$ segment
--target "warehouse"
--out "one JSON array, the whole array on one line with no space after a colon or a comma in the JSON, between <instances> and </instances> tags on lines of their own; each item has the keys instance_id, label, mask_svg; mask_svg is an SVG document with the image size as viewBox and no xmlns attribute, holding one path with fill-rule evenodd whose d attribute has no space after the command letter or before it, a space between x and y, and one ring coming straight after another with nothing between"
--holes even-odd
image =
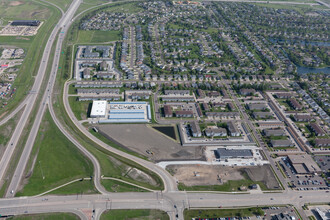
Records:
<instances>
[{"instance_id":1,"label":"warehouse","mask_svg":"<svg viewBox=\"0 0 330 220\"><path fill-rule=\"evenodd\" d=\"M213 152L215 152L215 156L217 160L224 160L238 158L248 159L249 158L253 158L253 154L251 150L247 149L234 149L218 148L218 149Z\"/></svg>"},{"instance_id":2,"label":"warehouse","mask_svg":"<svg viewBox=\"0 0 330 220\"><path fill-rule=\"evenodd\" d=\"M91 118L104 118L106 114L107 102L108 101L93 101L93 103L90 115Z\"/></svg>"},{"instance_id":3,"label":"warehouse","mask_svg":"<svg viewBox=\"0 0 330 220\"><path fill-rule=\"evenodd\" d=\"M11 25L14 26L39 26L40 22L39 20L16 20L12 22Z\"/></svg>"}]
</instances>

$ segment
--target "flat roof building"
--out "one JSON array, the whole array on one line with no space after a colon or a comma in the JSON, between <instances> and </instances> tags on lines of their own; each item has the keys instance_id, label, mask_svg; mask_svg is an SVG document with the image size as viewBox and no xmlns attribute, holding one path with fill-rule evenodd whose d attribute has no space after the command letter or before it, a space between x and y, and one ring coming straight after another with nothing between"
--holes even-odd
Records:
<instances>
[{"instance_id":1,"label":"flat roof building","mask_svg":"<svg viewBox=\"0 0 330 220\"><path fill-rule=\"evenodd\" d=\"M93 101L92 107L90 115L90 117L94 118L101 117L99 118L104 118L106 114L107 102L108 101Z\"/></svg>"},{"instance_id":2,"label":"flat roof building","mask_svg":"<svg viewBox=\"0 0 330 220\"><path fill-rule=\"evenodd\" d=\"M39 20L15 20L9 25L16 26L39 26L40 22Z\"/></svg>"},{"instance_id":3,"label":"flat roof building","mask_svg":"<svg viewBox=\"0 0 330 220\"><path fill-rule=\"evenodd\" d=\"M219 149L215 150L215 155L216 159L221 160L231 159L236 158L252 158L253 156L253 154L251 150L247 149L235 149L217 148Z\"/></svg>"},{"instance_id":4,"label":"flat roof building","mask_svg":"<svg viewBox=\"0 0 330 220\"><path fill-rule=\"evenodd\" d=\"M268 137L273 136L285 136L285 132L284 129L264 129L263 131L264 135Z\"/></svg>"},{"instance_id":5,"label":"flat roof building","mask_svg":"<svg viewBox=\"0 0 330 220\"><path fill-rule=\"evenodd\" d=\"M271 140L270 143L272 147L293 147L294 145L291 141L287 139L288 140Z\"/></svg>"},{"instance_id":6,"label":"flat roof building","mask_svg":"<svg viewBox=\"0 0 330 220\"><path fill-rule=\"evenodd\" d=\"M288 160L289 162L295 170L297 174L304 174L321 173L321 170L314 160L313 160L311 156L307 154L302 154L304 155L288 155Z\"/></svg>"}]
</instances>

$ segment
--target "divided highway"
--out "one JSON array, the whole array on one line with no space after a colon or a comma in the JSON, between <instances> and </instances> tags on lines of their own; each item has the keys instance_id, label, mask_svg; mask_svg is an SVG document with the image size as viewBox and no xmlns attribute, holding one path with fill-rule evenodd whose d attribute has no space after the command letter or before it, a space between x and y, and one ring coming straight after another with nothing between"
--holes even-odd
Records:
<instances>
[{"instance_id":1,"label":"divided highway","mask_svg":"<svg viewBox=\"0 0 330 220\"><path fill-rule=\"evenodd\" d=\"M43 95L36 117L19 161L6 194L6 197L13 197L19 185L23 175L38 132L40 124L47 106L47 103L50 104L49 100L56 77L61 49L65 34L69 26L71 19L81 3L81 0L75 0L71 5L67 11L62 16L58 23L53 30L45 47L37 76L35 78L35 82L32 89L33 93L29 94L25 102L26 106L12 137L6 149L5 153L0 162L0 179L2 180L17 143L22 134L23 128L27 125L27 121L36 102L37 97L40 92L40 88L45 76L52 46L56 39L56 34L60 31L58 38L51 74L44 94Z\"/></svg>"}]
</instances>

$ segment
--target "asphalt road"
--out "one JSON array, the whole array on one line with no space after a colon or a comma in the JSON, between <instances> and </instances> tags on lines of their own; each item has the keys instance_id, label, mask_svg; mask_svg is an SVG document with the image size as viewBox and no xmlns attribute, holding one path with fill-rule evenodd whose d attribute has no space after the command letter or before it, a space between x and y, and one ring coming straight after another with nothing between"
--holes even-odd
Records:
<instances>
[{"instance_id":1,"label":"asphalt road","mask_svg":"<svg viewBox=\"0 0 330 220\"><path fill-rule=\"evenodd\" d=\"M32 127L25 145L24 149L11 181L5 196L8 197L13 197L17 190L25 170L26 165L29 159L30 154L32 150L35 139L37 135L40 124L48 104L56 77L61 49L65 34L68 28L72 18L75 12L78 8L82 0L77 0L72 3L68 10L64 13L52 32L46 45L43 56L42 61L39 68L38 75L32 90L36 91L36 95L32 96L34 100L29 100L17 127L12 137L15 140L8 142L10 143L17 142L22 133L23 126L26 126L27 120L34 105L36 100L37 94L40 90L40 87L46 72L48 61L50 56L51 48L56 38L57 33L59 32L58 40L56 45L55 54L50 77L40 105L38 110L37 115ZM5 157L5 156L1 159L9 159L4 161L7 163L2 166L0 171L3 175L5 169L8 165L10 157ZM6 148L6 150L11 149L10 153L13 153L15 145Z\"/></svg>"},{"instance_id":2,"label":"asphalt road","mask_svg":"<svg viewBox=\"0 0 330 220\"><path fill-rule=\"evenodd\" d=\"M32 91L23 102L20 107L26 106L3 157L0 163L0 179L3 180L3 176L8 165L15 147L34 105L42 83L45 74L51 47L55 39L56 33L60 30L65 33L60 33L53 64L50 79L38 110L38 114L31 131L23 153L16 170L12 181L10 184L9 191L16 189L23 175L25 166L27 162L43 115L48 105L52 116L56 124L66 137L70 140L93 162L95 175L94 182L97 188L103 195L89 195L29 197L13 198L0 199L0 214L4 215L9 214L43 213L46 212L71 212L76 214L83 219L88 219L84 212L87 210L95 210L93 218L98 219L103 211L109 209L139 209L143 208L156 209L160 209L169 213L171 219L175 219L176 213L180 219L183 219L183 208L212 207L224 206L222 207L255 206L286 204L292 204L299 208L305 203L325 202L329 202L329 194L322 191L305 191L299 192L287 190L282 193L248 194L237 194L231 193L227 194L205 193L188 193L178 191L176 183L172 176L166 171L152 163L122 152L104 143L96 138L85 129L75 118L71 110L66 96L68 88L66 84L63 98L66 110L79 130L96 143L104 148L121 156L134 161L157 173L163 179L165 186L164 192L144 193L109 193L104 190L99 181L100 177L100 167L97 160L74 139L69 132L67 132L56 117L51 104L50 95L52 91L58 67L58 61L63 39L67 29L71 25L72 17L82 0L77 0L72 3L68 10L63 16L51 34L43 55L41 64ZM10 193L6 196L12 196Z\"/></svg>"},{"instance_id":3,"label":"asphalt road","mask_svg":"<svg viewBox=\"0 0 330 220\"><path fill-rule=\"evenodd\" d=\"M159 193L161 192L149 193L110 193L106 195L88 195L56 196L28 197L4 199L0 199L0 214L4 215L34 213L55 212L69 212L78 213L84 210L95 210L95 217L100 216L103 211L113 209L158 209L166 211L170 215L171 219L175 219L175 215L179 214L179 219L183 219L183 210L186 208L216 208L220 206L224 208L236 207L241 206L245 207L270 205L275 206L283 204L291 204L297 207L301 207L304 203L329 202L329 197L327 193L318 191L313 192L307 191L296 193L292 191L284 193L246 194L237 194L197 193L175 192Z\"/></svg>"}]
</instances>

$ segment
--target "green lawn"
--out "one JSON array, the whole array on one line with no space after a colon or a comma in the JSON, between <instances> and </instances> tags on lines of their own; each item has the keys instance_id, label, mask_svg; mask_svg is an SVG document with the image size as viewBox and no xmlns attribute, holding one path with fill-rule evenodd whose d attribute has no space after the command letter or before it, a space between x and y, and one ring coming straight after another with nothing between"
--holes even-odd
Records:
<instances>
[{"instance_id":1,"label":"green lawn","mask_svg":"<svg viewBox=\"0 0 330 220\"><path fill-rule=\"evenodd\" d=\"M25 58L18 72L18 75L14 82L12 87L17 89L12 98L10 98L6 107L0 110L0 115L4 112L10 112L20 103L30 89L34 81L33 77L37 74L39 67L40 59L42 55L42 52L52 29L60 16L60 11L53 6L38 5L36 2L23 0L23 5L13 7L8 5L7 1L0 2L0 14L6 19L40 19L44 21L44 24L39 28L37 36L27 37L0 36L0 41L2 45L12 45L23 48L25 51ZM1 99L0 104L4 101Z\"/></svg>"},{"instance_id":2,"label":"green lawn","mask_svg":"<svg viewBox=\"0 0 330 220\"><path fill-rule=\"evenodd\" d=\"M16 2L7 0L1 0L0 3L0 11L1 17L7 20L21 19L22 20L27 19L25 20L32 19L47 19L49 15L50 11L42 4L42 5L37 3L37 2L25 0L21 0Z\"/></svg>"},{"instance_id":3,"label":"green lawn","mask_svg":"<svg viewBox=\"0 0 330 220\"><path fill-rule=\"evenodd\" d=\"M69 99L69 103L72 110L75 116L78 120L83 120L87 119L89 113L92 105L92 101L79 101L78 102L77 97L68 97Z\"/></svg>"},{"instance_id":4,"label":"green lawn","mask_svg":"<svg viewBox=\"0 0 330 220\"><path fill-rule=\"evenodd\" d=\"M71 4L72 0L47 0L50 2L55 4L65 11L66 11L66 10L69 6Z\"/></svg>"},{"instance_id":5,"label":"green lawn","mask_svg":"<svg viewBox=\"0 0 330 220\"><path fill-rule=\"evenodd\" d=\"M89 180L85 180L83 181L78 181L53 191L48 194L64 195L81 194L97 194L99 193L96 189L94 185L93 181Z\"/></svg>"},{"instance_id":6,"label":"green lawn","mask_svg":"<svg viewBox=\"0 0 330 220\"><path fill-rule=\"evenodd\" d=\"M93 167L91 162L86 158L83 155L60 131L52 120L49 112L46 112L45 116L39 130L33 150L32 156L29 161L30 167L34 160L33 171L22 191L18 192L16 196L29 196L41 193L68 182L72 180L93 175ZM76 194L76 191L72 189L72 193ZM30 175L28 170L26 176ZM94 190L94 186L93 188L89 190ZM36 159L34 155L37 155Z\"/></svg>"},{"instance_id":7,"label":"green lawn","mask_svg":"<svg viewBox=\"0 0 330 220\"><path fill-rule=\"evenodd\" d=\"M76 42L77 44L90 43L103 43L113 41L121 40L121 35L120 31L98 31L100 30L91 31L79 30L78 34L78 38Z\"/></svg>"},{"instance_id":8,"label":"green lawn","mask_svg":"<svg viewBox=\"0 0 330 220\"><path fill-rule=\"evenodd\" d=\"M186 220L190 220L193 218L209 218L230 217L245 217L257 215L263 216L265 214L264 213L261 208L243 208L239 209L219 209L189 210L184 210L184 219ZM221 201L219 201L220 205Z\"/></svg>"},{"instance_id":9,"label":"green lawn","mask_svg":"<svg viewBox=\"0 0 330 220\"><path fill-rule=\"evenodd\" d=\"M7 219L16 220L78 220L79 218L79 217L73 214L69 213L51 213L47 214L40 214L24 215L20 215L9 218Z\"/></svg>"},{"instance_id":10,"label":"green lawn","mask_svg":"<svg viewBox=\"0 0 330 220\"><path fill-rule=\"evenodd\" d=\"M262 182L258 181L253 181L250 179L243 179L241 180L230 180L227 182L221 185L215 185L195 186L185 186L184 184L180 183L178 185L179 190L196 191L225 191L223 192L239 191L240 186L245 186L247 187L253 184L259 184L260 188L263 190L267 190L267 189L266 185Z\"/></svg>"},{"instance_id":11,"label":"green lawn","mask_svg":"<svg viewBox=\"0 0 330 220\"><path fill-rule=\"evenodd\" d=\"M128 184L120 182L120 181L113 180L107 179L103 179L101 182L103 186L104 186L107 191L112 192L149 192L145 190Z\"/></svg>"},{"instance_id":12,"label":"green lawn","mask_svg":"<svg viewBox=\"0 0 330 220\"><path fill-rule=\"evenodd\" d=\"M166 212L159 210L158 210L139 209L135 210L113 210L106 212L102 214L100 219L103 220L125 220L129 219L140 220L169 220L169 217Z\"/></svg>"},{"instance_id":13,"label":"green lawn","mask_svg":"<svg viewBox=\"0 0 330 220\"><path fill-rule=\"evenodd\" d=\"M65 47L63 55L60 58L60 66L63 66L63 68L59 70L59 74L57 75L56 82L54 89L56 93L60 94L53 97L55 102L54 107L55 112L59 117L59 119L66 128L72 135L75 138L89 151L94 155L99 162L101 167L101 175L108 177L112 177L125 180L132 183L146 187L152 189L156 189L160 190L165 188L161 179L158 175L133 161L127 159L113 153L99 146L80 132L72 122L64 108L62 97L63 87L65 81L71 77L67 74L71 67L72 63L72 57L71 55L72 47ZM132 169L130 168L135 168L146 173L155 182L151 184L138 178L133 178L127 175L127 169ZM69 33L66 38L64 44L73 44L76 42L78 30L78 21L76 21L70 28L68 32Z\"/></svg>"},{"instance_id":14,"label":"green lawn","mask_svg":"<svg viewBox=\"0 0 330 220\"><path fill-rule=\"evenodd\" d=\"M0 149L5 147L5 146L8 142L10 139L18 121L20 118L22 111L22 110L16 114L13 118L9 119L6 123L1 126L0 127Z\"/></svg>"}]
</instances>

